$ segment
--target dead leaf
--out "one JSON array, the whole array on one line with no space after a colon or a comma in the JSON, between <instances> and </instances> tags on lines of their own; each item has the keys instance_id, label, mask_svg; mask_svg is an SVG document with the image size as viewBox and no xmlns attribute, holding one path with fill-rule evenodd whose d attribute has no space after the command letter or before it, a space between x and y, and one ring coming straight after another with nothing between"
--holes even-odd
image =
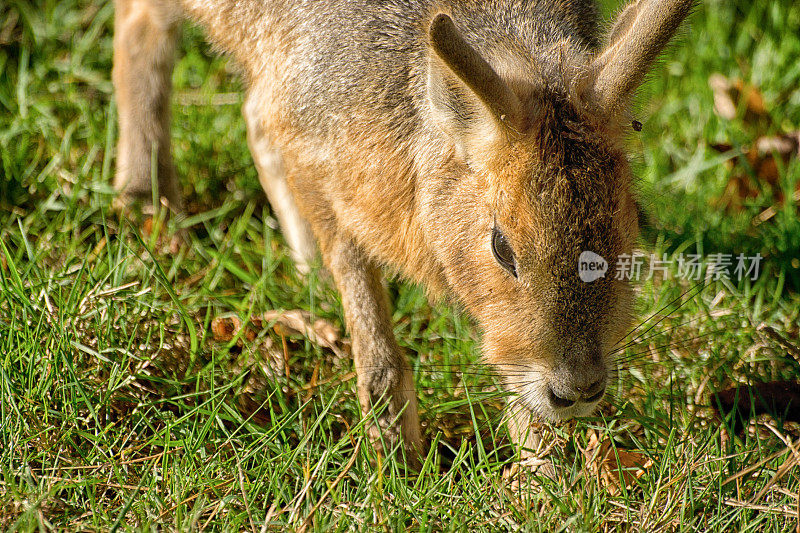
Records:
<instances>
[{"instance_id":1,"label":"dead leaf","mask_svg":"<svg viewBox=\"0 0 800 533\"><path fill-rule=\"evenodd\" d=\"M727 186L722 196L714 200L714 206L740 211L747 200L757 198L764 191L769 191L777 203L776 209L784 203L785 196L780 184L780 167L788 165L791 159L800 156L800 130L780 135L759 137L750 147L745 149L744 157L746 164L739 158L730 159L726 163L730 176ZM712 144L711 148L723 153L730 151L733 147L727 144ZM771 216L762 215L757 218L756 225L768 220ZM793 195L796 199L800 197L800 184Z\"/></svg>"},{"instance_id":2,"label":"dead leaf","mask_svg":"<svg viewBox=\"0 0 800 533\"><path fill-rule=\"evenodd\" d=\"M311 323L311 315L308 311L300 310L291 310L287 311L268 311L260 317L266 323L274 322L273 328L277 333L287 336L303 336L313 343L330 350L338 357L346 357L350 349L349 341L342 339L338 329L331 323L323 319L318 319Z\"/></svg>"},{"instance_id":3,"label":"dead leaf","mask_svg":"<svg viewBox=\"0 0 800 533\"><path fill-rule=\"evenodd\" d=\"M767 112L763 97L758 88L739 79L730 80L721 74L715 73L710 76L708 82L713 94L714 102L714 109L718 116L729 121L736 118L740 106L744 108L744 122L750 124L760 122L769 122L770 118Z\"/></svg>"},{"instance_id":4,"label":"dead leaf","mask_svg":"<svg viewBox=\"0 0 800 533\"><path fill-rule=\"evenodd\" d=\"M586 465L591 475L595 476L611 495L618 495L621 491L621 481L627 489L632 489L635 484L653 464L653 461L642 452L627 450L613 445L611 439L607 436L601 439L597 431L589 430L589 442L584 452L587 461Z\"/></svg>"},{"instance_id":5,"label":"dead leaf","mask_svg":"<svg viewBox=\"0 0 800 533\"><path fill-rule=\"evenodd\" d=\"M319 380L320 360L317 360L310 379L302 388L307 392L303 401L306 402L310 401L314 394L314 389L318 386Z\"/></svg>"},{"instance_id":6,"label":"dead leaf","mask_svg":"<svg viewBox=\"0 0 800 533\"><path fill-rule=\"evenodd\" d=\"M150 241L152 235L154 231L158 232L155 243L155 249L160 253L175 255L179 252L183 239L183 235L180 231L170 236L167 233L164 219L157 220L152 216L147 216L142 223L141 232L146 241Z\"/></svg>"},{"instance_id":7,"label":"dead leaf","mask_svg":"<svg viewBox=\"0 0 800 533\"><path fill-rule=\"evenodd\" d=\"M710 76L708 82L713 94L714 102L714 109L718 116L727 120L731 120L736 117L736 104L731 94L731 85L728 79L721 74L715 73Z\"/></svg>"},{"instance_id":8,"label":"dead leaf","mask_svg":"<svg viewBox=\"0 0 800 533\"><path fill-rule=\"evenodd\" d=\"M149 239L153 231L154 227L154 222L153 217L147 217L142 224L142 233L144 237Z\"/></svg>"},{"instance_id":9,"label":"dead leaf","mask_svg":"<svg viewBox=\"0 0 800 533\"><path fill-rule=\"evenodd\" d=\"M237 317L215 317L211 323L211 329L215 341L220 342L230 342L240 329L241 327L241 320Z\"/></svg>"},{"instance_id":10,"label":"dead leaf","mask_svg":"<svg viewBox=\"0 0 800 533\"><path fill-rule=\"evenodd\" d=\"M758 225L771 218L785 202L784 193L780 185L780 175L779 168L788 164L791 159L800 155L800 132L796 131L777 135L763 136L769 130L772 123L762 95L758 88L739 79L731 80L718 73L710 75L708 82L713 94L715 113L725 120L731 120L739 116L755 140L751 145L743 150L744 157L739 157L728 160L725 165L729 171L729 181L722 195L712 202L714 206L736 211L740 211L749 200L757 198L765 192L775 198L775 205L768 208L753 220L753 224ZM728 143L716 143L710 145L713 149L722 153L730 152L734 148ZM792 196L800 200L800 184Z\"/></svg>"},{"instance_id":11,"label":"dead leaf","mask_svg":"<svg viewBox=\"0 0 800 533\"><path fill-rule=\"evenodd\" d=\"M272 324L273 331L282 337L302 337L319 346L330 350L338 357L344 357L348 355L350 350L350 344L348 340L342 338L338 329L328 321L320 318L311 323L311 315L308 311L300 310L277 311L266 311L263 315L251 318L243 335L244 340L251 342L255 341L259 334L268 324ZM216 342L230 342L240 331L242 327L242 322L238 317L232 316L214 318L211 323L211 330Z\"/></svg>"}]
</instances>

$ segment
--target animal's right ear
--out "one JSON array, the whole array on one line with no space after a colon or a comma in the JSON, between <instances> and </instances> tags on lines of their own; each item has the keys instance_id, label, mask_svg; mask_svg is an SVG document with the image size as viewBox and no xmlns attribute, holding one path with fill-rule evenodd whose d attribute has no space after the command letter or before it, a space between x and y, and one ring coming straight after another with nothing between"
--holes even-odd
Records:
<instances>
[{"instance_id":1,"label":"animal's right ear","mask_svg":"<svg viewBox=\"0 0 800 533\"><path fill-rule=\"evenodd\" d=\"M642 2L634 1L621 10L614 21L608 36L606 48L610 48L614 46L619 39L629 31L634 23L642 5Z\"/></svg>"},{"instance_id":2,"label":"animal's right ear","mask_svg":"<svg viewBox=\"0 0 800 533\"><path fill-rule=\"evenodd\" d=\"M638 0L623 10L613 26L607 46L593 63L594 78L591 82L591 95L593 100L602 107L608 110L614 110L624 105L631 95L642 82L647 72L659 54L666 46L694 5L695 0Z\"/></svg>"},{"instance_id":3,"label":"animal's right ear","mask_svg":"<svg viewBox=\"0 0 800 533\"><path fill-rule=\"evenodd\" d=\"M450 17L445 14L438 14L432 21L429 31L431 51L428 68L428 97L437 124L454 139L459 150L466 151L470 135L475 134L485 139L486 133L506 129L521 131L523 121L522 106L518 97L475 49L468 44L458 32Z\"/></svg>"}]
</instances>

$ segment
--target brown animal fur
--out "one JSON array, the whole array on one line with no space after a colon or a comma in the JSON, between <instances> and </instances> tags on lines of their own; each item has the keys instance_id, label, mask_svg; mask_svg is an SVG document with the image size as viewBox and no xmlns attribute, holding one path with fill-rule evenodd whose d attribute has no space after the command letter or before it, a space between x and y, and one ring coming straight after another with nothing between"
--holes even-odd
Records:
<instances>
[{"instance_id":1,"label":"brown animal fur","mask_svg":"<svg viewBox=\"0 0 800 533\"><path fill-rule=\"evenodd\" d=\"M249 86L245 109L249 140L264 187L301 266L314 254L312 231L342 295L347 323L353 338L360 401L366 414L379 403L386 407L371 431L391 446L401 442L412 456L422 450L411 370L393 336L387 297L381 283L380 267L386 266L438 294L453 293L482 327L484 358L499 369L522 398L511 432L520 443L530 415L557 420L591 412L605 388L611 346L623 336L630 320L631 287L609 276L588 284L577 277L577 259L582 250L593 250L613 264L620 254L631 253L638 231L630 171L621 143L627 99L690 9L692 0L642 0L624 11L605 50L599 53L597 10L591 0L399 0L380 2L333 0L289 4L275 0L117 0L114 79L119 104L121 129L116 187L128 197L151 195L150 160L157 153L158 187L173 208L181 207L169 153L169 79L178 21L185 14L203 24L211 40L240 62ZM515 275L497 262L491 248L495 227L513 248Z\"/></svg>"}]
</instances>

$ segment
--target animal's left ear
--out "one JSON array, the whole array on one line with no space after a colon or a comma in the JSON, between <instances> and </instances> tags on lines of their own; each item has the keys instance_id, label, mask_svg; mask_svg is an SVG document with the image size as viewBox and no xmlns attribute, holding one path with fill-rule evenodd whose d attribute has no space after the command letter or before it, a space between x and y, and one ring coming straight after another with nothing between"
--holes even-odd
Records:
<instances>
[{"instance_id":1,"label":"animal's left ear","mask_svg":"<svg viewBox=\"0 0 800 533\"><path fill-rule=\"evenodd\" d=\"M459 33L450 17L440 13L432 20L429 30L431 52L428 67L428 98L436 121L454 140L460 150L469 152L471 139L484 139L504 130L521 130L523 121L522 104L517 96L508 85L473 47L469 45Z\"/></svg>"},{"instance_id":2,"label":"animal's left ear","mask_svg":"<svg viewBox=\"0 0 800 533\"><path fill-rule=\"evenodd\" d=\"M590 85L590 96L602 109L613 110L622 106L641 83L656 57L666 46L694 5L695 0L639 0L623 10L615 22L606 48L596 59L593 64L594 78Z\"/></svg>"}]
</instances>

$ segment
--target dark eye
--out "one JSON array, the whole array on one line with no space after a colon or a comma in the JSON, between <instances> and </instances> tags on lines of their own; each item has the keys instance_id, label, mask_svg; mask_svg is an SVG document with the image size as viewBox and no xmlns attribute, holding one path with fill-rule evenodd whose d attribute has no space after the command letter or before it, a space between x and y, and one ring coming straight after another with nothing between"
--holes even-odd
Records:
<instances>
[{"instance_id":1,"label":"dark eye","mask_svg":"<svg viewBox=\"0 0 800 533\"><path fill-rule=\"evenodd\" d=\"M492 251L495 258L501 266L507 270L512 275L517 278L516 263L514 252L504 234L496 227L494 226L492 236Z\"/></svg>"}]
</instances>

